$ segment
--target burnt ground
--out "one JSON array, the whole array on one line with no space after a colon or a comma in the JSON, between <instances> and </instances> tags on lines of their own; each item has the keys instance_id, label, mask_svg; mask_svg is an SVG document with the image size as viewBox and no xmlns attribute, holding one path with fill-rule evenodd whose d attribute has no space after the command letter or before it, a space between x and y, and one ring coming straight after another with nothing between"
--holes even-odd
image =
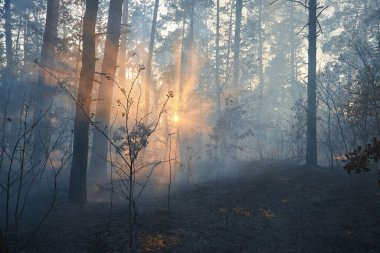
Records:
<instances>
[{"instance_id":1,"label":"burnt ground","mask_svg":"<svg viewBox=\"0 0 380 253\"><path fill-rule=\"evenodd\" d=\"M374 171L364 175L350 175L339 169L333 170L276 164L268 165L258 165L253 163L239 168L239 175L233 179L207 182L194 186L190 190L175 191L172 198L171 213L167 212L166 196L150 203L148 208L143 209L138 218L136 252L289 252L380 252L380 190L376 187L377 176ZM25 252L127 252L128 235L127 211L124 205L115 206L109 219L109 204L89 204L79 210L62 203L57 205L49 217Z\"/></svg>"}]
</instances>

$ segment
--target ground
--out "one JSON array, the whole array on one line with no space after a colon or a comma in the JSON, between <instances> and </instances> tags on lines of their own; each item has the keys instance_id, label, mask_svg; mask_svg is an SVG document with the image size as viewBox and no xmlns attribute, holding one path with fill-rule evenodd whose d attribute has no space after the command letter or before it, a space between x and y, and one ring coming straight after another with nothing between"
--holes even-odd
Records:
<instances>
[{"instance_id":1,"label":"ground","mask_svg":"<svg viewBox=\"0 0 380 253\"><path fill-rule=\"evenodd\" d=\"M138 217L136 252L229 252L380 252L380 191L377 187L377 176L374 172L362 175L349 175L341 169L312 168L281 163L258 164L250 163L236 169L237 175L232 179L215 180L191 186L191 189L175 190L171 199L170 213L167 209L167 197L162 197L147 204ZM25 252L127 252L127 209L122 205L114 206L111 217L109 215L109 203L91 203L79 210L60 202L49 217Z\"/></svg>"}]
</instances>

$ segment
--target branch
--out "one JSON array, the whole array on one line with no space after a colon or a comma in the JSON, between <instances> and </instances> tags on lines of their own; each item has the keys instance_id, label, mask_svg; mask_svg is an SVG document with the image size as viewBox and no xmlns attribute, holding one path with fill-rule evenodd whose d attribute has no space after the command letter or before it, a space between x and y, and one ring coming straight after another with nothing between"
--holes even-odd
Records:
<instances>
[{"instance_id":1,"label":"branch","mask_svg":"<svg viewBox=\"0 0 380 253\"><path fill-rule=\"evenodd\" d=\"M99 128L92 119L92 116L87 114L83 107L69 90L70 89L66 88L64 84L59 80L57 76L56 76L47 69L40 64L37 59L34 60L35 64L37 65L56 80L58 85L65 91L74 102L78 108L82 111L84 116L85 116L92 126L94 126L96 130L98 130L107 140L115 149L116 151L127 165L130 166L130 164L126 159L114 142L110 139L108 135L104 133L104 131Z\"/></svg>"}]
</instances>

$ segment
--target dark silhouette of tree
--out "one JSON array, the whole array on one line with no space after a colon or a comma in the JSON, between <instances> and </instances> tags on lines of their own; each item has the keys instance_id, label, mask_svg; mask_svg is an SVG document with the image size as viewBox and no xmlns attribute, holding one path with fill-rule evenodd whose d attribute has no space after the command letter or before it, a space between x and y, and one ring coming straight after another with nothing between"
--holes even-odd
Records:
<instances>
[{"instance_id":1,"label":"dark silhouette of tree","mask_svg":"<svg viewBox=\"0 0 380 253\"><path fill-rule=\"evenodd\" d=\"M215 42L216 46L215 61L215 77L216 101L216 105L217 115L219 116L221 112L221 104L220 99L221 94L220 79L220 0L217 0L216 5L216 33Z\"/></svg>"},{"instance_id":2,"label":"dark silhouette of tree","mask_svg":"<svg viewBox=\"0 0 380 253\"><path fill-rule=\"evenodd\" d=\"M125 82L126 74L126 59L127 41L128 25L129 5L129 0L124 0L123 5L122 23L121 26L120 40L119 59L119 63L120 67L118 72L119 74L119 83L121 87L125 87L126 86Z\"/></svg>"},{"instance_id":3,"label":"dark silhouette of tree","mask_svg":"<svg viewBox=\"0 0 380 253\"><path fill-rule=\"evenodd\" d=\"M258 46L258 51L259 71L259 85L260 93L261 97L263 95L264 87L264 80L263 53L263 37L262 22L263 4L263 0L258 0Z\"/></svg>"},{"instance_id":4,"label":"dark silhouette of tree","mask_svg":"<svg viewBox=\"0 0 380 253\"><path fill-rule=\"evenodd\" d=\"M99 129L105 132L110 131L109 126L113 91L113 87L117 61L117 57L119 46L123 0L111 0L110 4L107 29L107 34L106 38L103 63L102 62L101 82L99 90L96 108L95 121ZM107 175L107 166L108 142L106 137L99 131L95 131L93 135L93 151L91 157L90 167L89 169L91 178L97 181L104 180Z\"/></svg>"},{"instance_id":5,"label":"dark silhouette of tree","mask_svg":"<svg viewBox=\"0 0 380 253\"><path fill-rule=\"evenodd\" d=\"M150 109L150 99L152 92L152 67L153 51L155 42L155 38L157 22L158 10L159 4L159 0L155 0L153 16L151 29L149 45L146 66L145 87L145 112L146 120L148 120L148 116Z\"/></svg>"},{"instance_id":6,"label":"dark silhouette of tree","mask_svg":"<svg viewBox=\"0 0 380 253\"><path fill-rule=\"evenodd\" d=\"M14 57L12 41L12 27L11 0L5 0L4 5L4 18L5 22L4 24L5 34L6 54L6 62L7 60L6 69L10 78L11 79L14 73L14 61L13 57Z\"/></svg>"},{"instance_id":7,"label":"dark silhouette of tree","mask_svg":"<svg viewBox=\"0 0 380 253\"><path fill-rule=\"evenodd\" d=\"M59 0L49 0L47 3L47 10L45 27L41 52L40 64L46 68L54 68L55 62L55 51L57 43L59 5ZM47 110L53 99L53 92L52 85L49 81L48 75L44 69L40 68L37 88L35 92L35 98L39 100L36 104L36 116L40 117L43 112ZM34 138L34 151L35 155L34 158L36 163L40 163L44 157L46 159L45 150L48 145L48 138L50 133L49 124L49 117L44 117L39 125Z\"/></svg>"},{"instance_id":8,"label":"dark silhouette of tree","mask_svg":"<svg viewBox=\"0 0 380 253\"><path fill-rule=\"evenodd\" d=\"M87 168L89 132L89 125L90 123L86 115L90 115L91 95L93 85L95 69L95 29L99 0L86 0L86 9L83 21L83 42L82 65L78 89L76 111L74 121L73 157L72 159L70 179L69 197L69 201L73 204L81 205L87 202L86 180Z\"/></svg>"},{"instance_id":9,"label":"dark silhouette of tree","mask_svg":"<svg viewBox=\"0 0 380 253\"><path fill-rule=\"evenodd\" d=\"M307 136L306 159L306 165L317 165L317 139L316 116L316 90L317 86L316 81L316 54L317 32L317 0L309 0L308 5L309 14L308 23L308 68L307 105Z\"/></svg>"},{"instance_id":10,"label":"dark silhouette of tree","mask_svg":"<svg viewBox=\"0 0 380 253\"><path fill-rule=\"evenodd\" d=\"M240 41L241 27L242 11L243 3L242 5L242 0L237 0L236 3L236 10L235 27L234 48L234 60L233 81L233 85L237 92L238 91L239 85L240 62L239 55L240 57Z\"/></svg>"}]
</instances>

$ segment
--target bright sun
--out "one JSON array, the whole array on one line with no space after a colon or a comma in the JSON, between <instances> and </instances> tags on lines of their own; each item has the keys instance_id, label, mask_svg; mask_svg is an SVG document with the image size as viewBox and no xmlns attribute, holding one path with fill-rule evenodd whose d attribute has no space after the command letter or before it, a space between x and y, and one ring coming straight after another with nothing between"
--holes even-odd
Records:
<instances>
[{"instance_id":1,"label":"bright sun","mask_svg":"<svg viewBox=\"0 0 380 253\"><path fill-rule=\"evenodd\" d=\"M173 120L176 124L179 120L179 118L176 112L173 117Z\"/></svg>"}]
</instances>

